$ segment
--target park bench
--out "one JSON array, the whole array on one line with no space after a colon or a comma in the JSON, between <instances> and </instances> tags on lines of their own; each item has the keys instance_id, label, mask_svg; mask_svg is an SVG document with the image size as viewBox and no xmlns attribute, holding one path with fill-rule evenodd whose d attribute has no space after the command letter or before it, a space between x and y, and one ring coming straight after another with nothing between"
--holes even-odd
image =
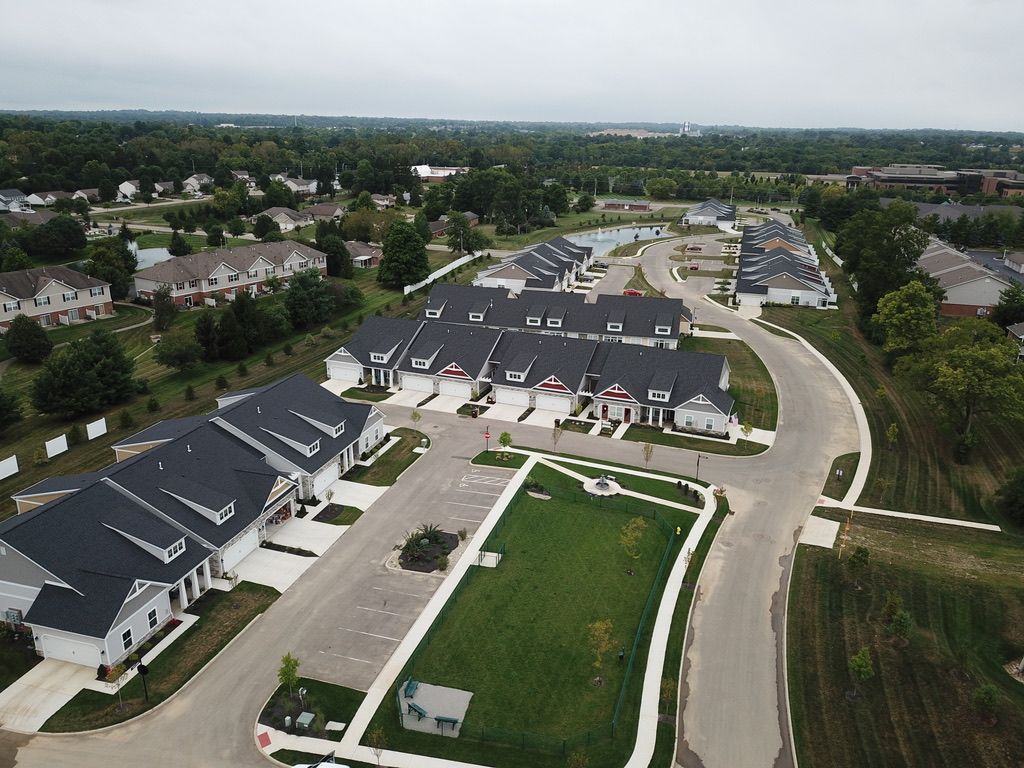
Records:
<instances>
[{"instance_id":1,"label":"park bench","mask_svg":"<svg viewBox=\"0 0 1024 768\"><path fill-rule=\"evenodd\" d=\"M443 733L444 727L446 724L451 726L453 731L459 723L459 719L445 716L435 716L435 719L438 729L439 727Z\"/></svg>"},{"instance_id":2,"label":"park bench","mask_svg":"<svg viewBox=\"0 0 1024 768\"><path fill-rule=\"evenodd\" d=\"M416 704L412 702L407 703L408 710L408 714L417 714L417 720L421 720L427 716L427 712L423 708Z\"/></svg>"},{"instance_id":3,"label":"park bench","mask_svg":"<svg viewBox=\"0 0 1024 768\"><path fill-rule=\"evenodd\" d=\"M406 683L404 687L404 698L413 698L418 687L419 683L414 679L409 679Z\"/></svg>"}]
</instances>

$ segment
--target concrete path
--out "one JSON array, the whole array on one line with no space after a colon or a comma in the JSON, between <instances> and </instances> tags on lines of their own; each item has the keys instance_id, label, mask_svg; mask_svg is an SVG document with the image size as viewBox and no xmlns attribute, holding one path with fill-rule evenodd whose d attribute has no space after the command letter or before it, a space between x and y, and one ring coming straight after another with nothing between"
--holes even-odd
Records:
<instances>
[{"instance_id":1,"label":"concrete path","mask_svg":"<svg viewBox=\"0 0 1024 768\"><path fill-rule=\"evenodd\" d=\"M494 404L489 406L487 411L479 416L477 421L483 421L485 425L489 421L518 422L518 418L527 409L526 406L502 404Z\"/></svg>"},{"instance_id":2,"label":"concrete path","mask_svg":"<svg viewBox=\"0 0 1024 768\"><path fill-rule=\"evenodd\" d=\"M313 521L314 512L310 511L306 518L293 517L276 528L272 533L271 540L275 543L280 545L305 549L321 556L344 534L348 527Z\"/></svg>"},{"instance_id":3,"label":"concrete path","mask_svg":"<svg viewBox=\"0 0 1024 768\"><path fill-rule=\"evenodd\" d=\"M283 593L287 590L310 568L315 564L318 558L296 555L265 548L259 547L248 555L233 569L240 581L247 581L271 587Z\"/></svg>"},{"instance_id":4,"label":"concrete path","mask_svg":"<svg viewBox=\"0 0 1024 768\"><path fill-rule=\"evenodd\" d=\"M840 526L839 522L812 515L808 518L800 535L799 543L831 549L834 545Z\"/></svg>"},{"instance_id":5,"label":"concrete path","mask_svg":"<svg viewBox=\"0 0 1024 768\"><path fill-rule=\"evenodd\" d=\"M428 397L429 393L409 390L402 390L381 402L391 405L397 405L415 408L419 402Z\"/></svg>"},{"instance_id":6,"label":"concrete path","mask_svg":"<svg viewBox=\"0 0 1024 768\"><path fill-rule=\"evenodd\" d=\"M534 426L545 427L553 430L555 420L561 420L569 417L569 415L561 412L535 409L522 423Z\"/></svg>"}]
</instances>

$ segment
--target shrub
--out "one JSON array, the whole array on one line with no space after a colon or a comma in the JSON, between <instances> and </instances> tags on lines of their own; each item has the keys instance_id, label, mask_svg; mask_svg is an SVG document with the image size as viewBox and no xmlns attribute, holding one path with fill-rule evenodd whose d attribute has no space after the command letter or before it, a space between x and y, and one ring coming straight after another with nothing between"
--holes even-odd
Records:
<instances>
[{"instance_id":1,"label":"shrub","mask_svg":"<svg viewBox=\"0 0 1024 768\"><path fill-rule=\"evenodd\" d=\"M229 385L228 379L223 375L218 376L215 382L216 389L221 390L226 390Z\"/></svg>"},{"instance_id":2,"label":"shrub","mask_svg":"<svg viewBox=\"0 0 1024 768\"><path fill-rule=\"evenodd\" d=\"M290 343L285 343L282 348L283 354L290 356L294 355L294 351Z\"/></svg>"},{"instance_id":3,"label":"shrub","mask_svg":"<svg viewBox=\"0 0 1024 768\"><path fill-rule=\"evenodd\" d=\"M462 528L458 530L458 536L461 541L465 541L468 536L468 532L466 528Z\"/></svg>"},{"instance_id":4,"label":"shrub","mask_svg":"<svg viewBox=\"0 0 1024 768\"><path fill-rule=\"evenodd\" d=\"M42 466L48 464L50 460L46 453L45 449L40 448L33 454L33 464L36 466Z\"/></svg>"},{"instance_id":5,"label":"shrub","mask_svg":"<svg viewBox=\"0 0 1024 768\"><path fill-rule=\"evenodd\" d=\"M67 434L67 443L72 446L80 444L84 441L85 437L82 427L78 424L73 424Z\"/></svg>"},{"instance_id":6,"label":"shrub","mask_svg":"<svg viewBox=\"0 0 1024 768\"><path fill-rule=\"evenodd\" d=\"M448 556L444 555L440 555L437 559L436 563L438 570L443 571L447 571L449 564L449 560Z\"/></svg>"},{"instance_id":7,"label":"shrub","mask_svg":"<svg viewBox=\"0 0 1024 768\"><path fill-rule=\"evenodd\" d=\"M129 429L134 427L136 423L132 414L126 410L122 410L119 415L119 426L123 429Z\"/></svg>"},{"instance_id":8,"label":"shrub","mask_svg":"<svg viewBox=\"0 0 1024 768\"><path fill-rule=\"evenodd\" d=\"M237 366L237 372L239 376L246 376L248 373L248 369L244 361L240 361Z\"/></svg>"},{"instance_id":9,"label":"shrub","mask_svg":"<svg viewBox=\"0 0 1024 768\"><path fill-rule=\"evenodd\" d=\"M315 346L316 342L315 338L312 334L308 334L305 338L305 346L310 347Z\"/></svg>"},{"instance_id":10,"label":"shrub","mask_svg":"<svg viewBox=\"0 0 1024 768\"><path fill-rule=\"evenodd\" d=\"M161 407L159 401L155 397L151 397L147 403L147 411L152 413L159 411Z\"/></svg>"},{"instance_id":11,"label":"shrub","mask_svg":"<svg viewBox=\"0 0 1024 768\"><path fill-rule=\"evenodd\" d=\"M192 384L188 384L185 389L184 396L185 400L190 401L194 401L196 398L195 390Z\"/></svg>"},{"instance_id":12,"label":"shrub","mask_svg":"<svg viewBox=\"0 0 1024 768\"><path fill-rule=\"evenodd\" d=\"M276 365L276 361L272 353L268 352L264 359L264 364L269 367Z\"/></svg>"},{"instance_id":13,"label":"shrub","mask_svg":"<svg viewBox=\"0 0 1024 768\"><path fill-rule=\"evenodd\" d=\"M149 394L150 390L148 379L144 378L140 378L135 380L135 384L136 390L138 394Z\"/></svg>"}]
</instances>

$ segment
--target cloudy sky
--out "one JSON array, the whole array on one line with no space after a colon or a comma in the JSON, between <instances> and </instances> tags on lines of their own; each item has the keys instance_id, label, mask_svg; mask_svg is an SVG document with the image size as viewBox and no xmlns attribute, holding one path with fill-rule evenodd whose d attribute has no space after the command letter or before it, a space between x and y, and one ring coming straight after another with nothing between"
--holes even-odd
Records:
<instances>
[{"instance_id":1,"label":"cloudy sky","mask_svg":"<svg viewBox=\"0 0 1024 768\"><path fill-rule=\"evenodd\" d=\"M1024 101L1021 97L1019 34L1024 25L1024 0L645 0L403 0L270 2L263 0L50 0L4 4L0 51L0 109L180 109L204 111L548 121L671 122L796 127L916 127L1024 130Z\"/></svg>"}]
</instances>

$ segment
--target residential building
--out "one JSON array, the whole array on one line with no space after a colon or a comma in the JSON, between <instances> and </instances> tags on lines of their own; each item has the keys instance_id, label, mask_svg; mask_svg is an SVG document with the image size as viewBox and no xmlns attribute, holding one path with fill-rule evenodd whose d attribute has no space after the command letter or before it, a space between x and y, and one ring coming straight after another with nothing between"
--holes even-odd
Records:
<instances>
[{"instance_id":1,"label":"residential building","mask_svg":"<svg viewBox=\"0 0 1024 768\"><path fill-rule=\"evenodd\" d=\"M528 407L564 415L577 414L581 409L586 398L592 397L593 374L588 380L588 374L600 346L600 342L522 333L504 333L491 358L493 365L489 376L491 385L490 395L496 403Z\"/></svg>"},{"instance_id":2,"label":"residential building","mask_svg":"<svg viewBox=\"0 0 1024 768\"><path fill-rule=\"evenodd\" d=\"M280 179L285 185L290 190L299 198L307 197L316 194L318 185L317 180L310 180L299 178L294 178L285 176Z\"/></svg>"},{"instance_id":3,"label":"residential building","mask_svg":"<svg viewBox=\"0 0 1024 768\"><path fill-rule=\"evenodd\" d=\"M607 211L618 211L647 212L651 210L649 201L643 200L628 200L608 199L602 201L602 208Z\"/></svg>"},{"instance_id":4,"label":"residential building","mask_svg":"<svg viewBox=\"0 0 1024 768\"><path fill-rule=\"evenodd\" d=\"M433 166L424 164L424 165L411 166L411 170L417 174L423 182L430 184L446 182L451 176L468 172L471 168L465 167Z\"/></svg>"},{"instance_id":5,"label":"residential building","mask_svg":"<svg viewBox=\"0 0 1024 768\"><path fill-rule=\"evenodd\" d=\"M399 381L397 370L407 351L422 326L421 321L372 315L366 318L351 339L325 360L329 379L350 383L351 385L366 384L382 387L398 386Z\"/></svg>"},{"instance_id":6,"label":"residential building","mask_svg":"<svg viewBox=\"0 0 1024 768\"><path fill-rule=\"evenodd\" d=\"M290 208L284 207L273 207L265 210L254 216L250 217L250 222L254 223L261 216L266 216L279 225L282 232L290 231L297 228L313 223L313 215L306 210L300 212Z\"/></svg>"},{"instance_id":7,"label":"residential building","mask_svg":"<svg viewBox=\"0 0 1024 768\"><path fill-rule=\"evenodd\" d=\"M172 181L160 181L154 183L154 193L162 197L170 197L176 195L175 183Z\"/></svg>"},{"instance_id":8,"label":"residential building","mask_svg":"<svg viewBox=\"0 0 1024 768\"><path fill-rule=\"evenodd\" d=\"M725 204L716 199L711 198L688 209L679 220L678 224L686 226L693 225L719 227L727 229L733 228L736 222L736 206Z\"/></svg>"},{"instance_id":9,"label":"residential building","mask_svg":"<svg viewBox=\"0 0 1024 768\"><path fill-rule=\"evenodd\" d=\"M137 180L128 180L121 182L118 186L118 200L131 201L135 196L141 192L141 182Z\"/></svg>"},{"instance_id":10,"label":"residential building","mask_svg":"<svg viewBox=\"0 0 1024 768\"><path fill-rule=\"evenodd\" d=\"M326 277L326 254L296 241L278 241L195 253L169 259L134 273L134 285L138 296L149 300L162 285L167 285L176 304L187 307L201 305L216 292L231 300L241 290L257 295L264 292L267 278L274 276L286 282L296 272L315 267Z\"/></svg>"},{"instance_id":11,"label":"residential building","mask_svg":"<svg viewBox=\"0 0 1024 768\"><path fill-rule=\"evenodd\" d=\"M18 211L28 207L27 198L26 194L17 189L10 188L8 189L0 189L0 211L7 210L14 211Z\"/></svg>"},{"instance_id":12,"label":"residential building","mask_svg":"<svg viewBox=\"0 0 1024 768\"><path fill-rule=\"evenodd\" d=\"M1017 251L1006 253L1006 254L1003 260L1006 267L1014 272L1024 274L1024 252Z\"/></svg>"},{"instance_id":13,"label":"residential building","mask_svg":"<svg viewBox=\"0 0 1024 768\"><path fill-rule=\"evenodd\" d=\"M100 201L98 188L82 188L73 193L72 198L75 199L83 199L90 203L95 203Z\"/></svg>"},{"instance_id":14,"label":"residential building","mask_svg":"<svg viewBox=\"0 0 1024 768\"><path fill-rule=\"evenodd\" d=\"M35 320L44 327L68 325L109 316L114 312L109 283L89 276L64 266L56 265L17 271L0 273L0 332L6 331L16 316L25 315Z\"/></svg>"},{"instance_id":15,"label":"residential building","mask_svg":"<svg viewBox=\"0 0 1024 768\"><path fill-rule=\"evenodd\" d=\"M466 398L482 392L489 383L489 374L492 367L491 356L502 334L499 330L487 328L470 328L442 323L429 323L422 326L408 347L405 355L398 364L399 384L402 389Z\"/></svg>"},{"instance_id":16,"label":"residential building","mask_svg":"<svg viewBox=\"0 0 1024 768\"><path fill-rule=\"evenodd\" d=\"M395 195L390 195L372 194L371 199L378 210L382 210L395 207L397 203L397 199Z\"/></svg>"},{"instance_id":17,"label":"residential building","mask_svg":"<svg viewBox=\"0 0 1024 768\"><path fill-rule=\"evenodd\" d=\"M818 257L812 245L808 244L799 230L772 220L761 225L746 227L741 238L735 294L737 304L750 305L781 304L822 308L835 307L837 295L829 279L819 267Z\"/></svg>"},{"instance_id":18,"label":"residential building","mask_svg":"<svg viewBox=\"0 0 1024 768\"><path fill-rule=\"evenodd\" d=\"M202 192L204 187L210 187L213 183L213 178L207 174L203 173L194 173L183 181L183 190L188 193L194 194L198 194Z\"/></svg>"},{"instance_id":19,"label":"residential building","mask_svg":"<svg viewBox=\"0 0 1024 768\"><path fill-rule=\"evenodd\" d=\"M1011 325L1006 328L1008 336L1018 344L1018 353L1017 357L1018 361L1024 358L1024 322Z\"/></svg>"},{"instance_id":20,"label":"residential building","mask_svg":"<svg viewBox=\"0 0 1024 768\"><path fill-rule=\"evenodd\" d=\"M303 209L301 213L310 217L315 221L341 220L347 212L344 206L334 203L319 203Z\"/></svg>"},{"instance_id":21,"label":"residential building","mask_svg":"<svg viewBox=\"0 0 1024 768\"><path fill-rule=\"evenodd\" d=\"M518 293L524 290L551 291L569 291L593 262L593 248L586 246L579 246L560 236L549 241L531 246L477 273L473 286L505 288Z\"/></svg>"},{"instance_id":22,"label":"residential building","mask_svg":"<svg viewBox=\"0 0 1024 768\"><path fill-rule=\"evenodd\" d=\"M370 268L378 266L382 257L382 248L379 246L358 241L346 241L345 245L355 268Z\"/></svg>"},{"instance_id":23,"label":"residential building","mask_svg":"<svg viewBox=\"0 0 1024 768\"><path fill-rule=\"evenodd\" d=\"M920 219L934 215L940 223L958 220L964 216L971 220L977 220L987 214L1003 214L1015 217L1019 220L1024 210L1016 206L1000 205L983 206L979 205L965 205L948 201L940 204L907 201L916 208ZM882 208L887 208L896 198L880 198L879 203Z\"/></svg>"},{"instance_id":24,"label":"residential building","mask_svg":"<svg viewBox=\"0 0 1024 768\"><path fill-rule=\"evenodd\" d=\"M679 299L612 295L599 295L595 302L587 302L585 294L532 291L517 295L501 288L487 288L449 284L435 284L418 319L594 340L616 342L675 349L680 333L690 333L690 312Z\"/></svg>"},{"instance_id":25,"label":"residential building","mask_svg":"<svg viewBox=\"0 0 1024 768\"><path fill-rule=\"evenodd\" d=\"M42 192L34 193L27 195L26 202L32 206L50 206L60 199L67 199L71 198L71 193L59 191Z\"/></svg>"},{"instance_id":26,"label":"residential building","mask_svg":"<svg viewBox=\"0 0 1024 768\"><path fill-rule=\"evenodd\" d=\"M446 214L442 214L437 221L427 223L431 232L432 238L436 239L446 236L449 223L449 218ZM470 227L476 227L479 223L479 215L471 211L467 211L461 213Z\"/></svg>"},{"instance_id":27,"label":"residential building","mask_svg":"<svg viewBox=\"0 0 1024 768\"><path fill-rule=\"evenodd\" d=\"M0 222L4 223L13 228L20 226L37 226L57 218L58 214L49 210L38 210L26 209L28 210L5 211L0 209Z\"/></svg>"},{"instance_id":28,"label":"residential building","mask_svg":"<svg viewBox=\"0 0 1024 768\"><path fill-rule=\"evenodd\" d=\"M969 256L932 237L917 263L917 267L937 280L939 287L946 292L940 306L940 314L950 316L987 316L999 301L1001 292L1011 285L1010 281L977 263Z\"/></svg>"}]
</instances>

